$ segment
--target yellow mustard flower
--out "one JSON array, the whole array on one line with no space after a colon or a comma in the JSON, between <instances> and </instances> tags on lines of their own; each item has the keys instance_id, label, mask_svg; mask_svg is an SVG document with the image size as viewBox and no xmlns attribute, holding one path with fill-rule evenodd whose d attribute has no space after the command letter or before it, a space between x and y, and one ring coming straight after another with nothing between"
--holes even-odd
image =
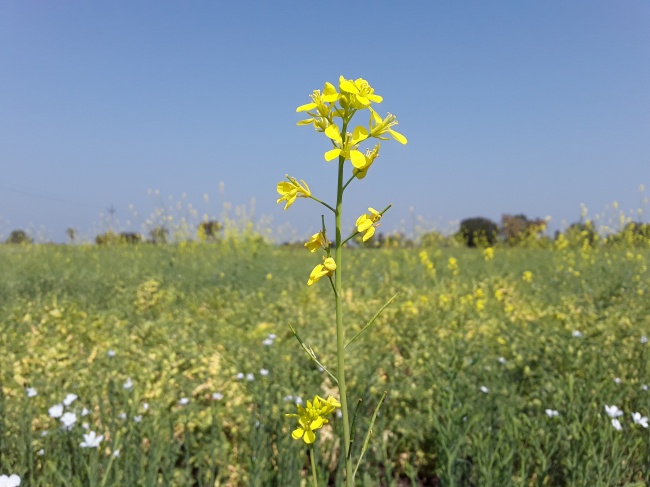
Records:
<instances>
[{"instance_id":1,"label":"yellow mustard flower","mask_svg":"<svg viewBox=\"0 0 650 487\"><path fill-rule=\"evenodd\" d=\"M316 131L323 132L331 122L332 117L338 114L338 110L333 105L339 97L339 94L331 83L326 83L322 95L320 90L315 90L311 96L312 102L307 104L302 105L297 108L295 112L306 112L312 118L302 120L296 123L300 126L312 124Z\"/></svg>"},{"instance_id":2,"label":"yellow mustard flower","mask_svg":"<svg viewBox=\"0 0 650 487\"><path fill-rule=\"evenodd\" d=\"M528 271L525 271L523 274L522 279L523 281L531 283L533 279L533 275L532 272Z\"/></svg>"},{"instance_id":3,"label":"yellow mustard flower","mask_svg":"<svg viewBox=\"0 0 650 487\"><path fill-rule=\"evenodd\" d=\"M352 107L358 109L368 108L372 103L380 103L384 100L381 96L374 94L374 90L365 79L359 78L353 81L345 78L341 75L339 79L339 87L341 92L349 94L349 102Z\"/></svg>"},{"instance_id":4,"label":"yellow mustard flower","mask_svg":"<svg viewBox=\"0 0 650 487\"><path fill-rule=\"evenodd\" d=\"M336 124L331 124L325 130L325 134L333 141L335 148L326 152L324 156L326 161L330 161L342 155L345 160L350 160L355 168L360 168L366 166L366 159L363 153L358 150L358 144L368 137L368 132L363 126L357 126L351 134L347 133L344 141L339 128Z\"/></svg>"},{"instance_id":5,"label":"yellow mustard flower","mask_svg":"<svg viewBox=\"0 0 650 487\"><path fill-rule=\"evenodd\" d=\"M318 248L327 248L327 243L322 231L312 235L308 242L303 245L311 252L315 252Z\"/></svg>"},{"instance_id":6,"label":"yellow mustard flower","mask_svg":"<svg viewBox=\"0 0 650 487\"><path fill-rule=\"evenodd\" d=\"M488 247L484 249L483 253L485 261L488 261L493 259L494 257L494 248L492 247Z\"/></svg>"},{"instance_id":7,"label":"yellow mustard flower","mask_svg":"<svg viewBox=\"0 0 650 487\"><path fill-rule=\"evenodd\" d=\"M403 144L407 143L406 137L391 128L392 127L398 124L396 117L389 113L385 119L382 119L380 115L371 108L370 109L371 114L370 121L370 136L383 140L389 140L385 135L387 133L393 137L397 141Z\"/></svg>"},{"instance_id":8,"label":"yellow mustard flower","mask_svg":"<svg viewBox=\"0 0 650 487\"><path fill-rule=\"evenodd\" d=\"M294 202L297 197L310 197L311 193L307 183L303 180L301 180L302 185L293 177L286 176L289 181L283 181L277 184L277 192L282 196L277 201L278 204L282 201L287 201L284 210L287 210Z\"/></svg>"},{"instance_id":9,"label":"yellow mustard flower","mask_svg":"<svg viewBox=\"0 0 650 487\"><path fill-rule=\"evenodd\" d=\"M373 208L368 208L370 214L364 214L359 217L356 221L357 231L361 233L365 232L362 241L364 242L370 239L374 235L376 226L382 215Z\"/></svg>"},{"instance_id":10,"label":"yellow mustard flower","mask_svg":"<svg viewBox=\"0 0 650 487\"><path fill-rule=\"evenodd\" d=\"M379 156L380 142L371 150L367 149L365 156L365 163L362 167L358 168L355 167L353 171L353 175L359 179L363 179L366 175L368 170L373 163L375 159Z\"/></svg>"},{"instance_id":11,"label":"yellow mustard flower","mask_svg":"<svg viewBox=\"0 0 650 487\"><path fill-rule=\"evenodd\" d=\"M313 401L307 401L306 407L297 404L298 414L287 414L288 417L297 417L299 425L292 433L292 437L297 440L302 439L305 443L310 444L315 441L316 437L314 432L329 422L327 416L331 415L336 409L341 407L340 403L330 395L327 400L315 394Z\"/></svg>"},{"instance_id":12,"label":"yellow mustard flower","mask_svg":"<svg viewBox=\"0 0 650 487\"><path fill-rule=\"evenodd\" d=\"M309 277L307 285L311 285L319 281L322 277L327 276L332 276L336 268L336 264L333 258L329 257L324 260L323 264L318 264L312 271Z\"/></svg>"}]
</instances>

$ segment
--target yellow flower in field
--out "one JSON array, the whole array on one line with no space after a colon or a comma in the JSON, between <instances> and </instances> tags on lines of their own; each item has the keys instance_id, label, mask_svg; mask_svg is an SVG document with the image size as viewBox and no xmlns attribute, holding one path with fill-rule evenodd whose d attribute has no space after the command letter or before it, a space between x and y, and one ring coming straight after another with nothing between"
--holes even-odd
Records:
<instances>
[{"instance_id":1,"label":"yellow flower in field","mask_svg":"<svg viewBox=\"0 0 650 487\"><path fill-rule=\"evenodd\" d=\"M318 248L327 248L327 243L325 238L322 232L319 232L313 235L312 235L308 242L303 245L311 252L315 252Z\"/></svg>"},{"instance_id":2,"label":"yellow flower in field","mask_svg":"<svg viewBox=\"0 0 650 487\"><path fill-rule=\"evenodd\" d=\"M336 264L333 258L329 257L324 260L323 264L318 264L312 271L309 277L307 285L311 285L319 281L322 277L327 276L332 276L336 268Z\"/></svg>"},{"instance_id":3,"label":"yellow flower in field","mask_svg":"<svg viewBox=\"0 0 650 487\"><path fill-rule=\"evenodd\" d=\"M301 180L302 185L293 177L286 176L289 181L283 181L277 184L277 192L282 196L277 201L278 204L282 201L287 201L284 210L287 210L294 202L297 197L310 197L311 193L307 183L303 180Z\"/></svg>"},{"instance_id":4,"label":"yellow flower in field","mask_svg":"<svg viewBox=\"0 0 650 487\"><path fill-rule=\"evenodd\" d=\"M351 134L347 133L344 141L339 128L336 124L331 124L325 130L325 134L333 141L335 148L326 152L324 156L326 161L330 161L342 155L345 160L350 160L355 168L360 168L366 166L366 159L363 153L358 150L358 144L369 136L366 129L361 126L357 126Z\"/></svg>"},{"instance_id":5,"label":"yellow flower in field","mask_svg":"<svg viewBox=\"0 0 650 487\"><path fill-rule=\"evenodd\" d=\"M457 259L453 257L452 257L448 259L448 269L453 272L451 273L455 276L459 274L459 270L458 266Z\"/></svg>"},{"instance_id":6,"label":"yellow flower in field","mask_svg":"<svg viewBox=\"0 0 650 487\"><path fill-rule=\"evenodd\" d=\"M341 94L345 93L348 95L346 99L353 108L362 109L370 107L371 103L380 103L384 100L381 96L374 94L374 90L365 79L359 78L353 81L352 80L348 80L341 75L339 79L339 86ZM343 103L343 99L341 99L342 105Z\"/></svg>"},{"instance_id":7,"label":"yellow flower in field","mask_svg":"<svg viewBox=\"0 0 650 487\"><path fill-rule=\"evenodd\" d=\"M373 208L368 208L370 214L364 214L359 217L356 221L357 231L361 233L365 232L365 233L361 241L365 242L371 238L374 234L377 223L381 218L382 215Z\"/></svg>"},{"instance_id":8,"label":"yellow flower in field","mask_svg":"<svg viewBox=\"0 0 650 487\"><path fill-rule=\"evenodd\" d=\"M365 159L365 163L362 167L358 168L355 167L353 171L353 175L359 179L363 179L366 175L368 170L373 163L375 159L379 156L380 143L378 143L372 150L368 149L366 150Z\"/></svg>"},{"instance_id":9,"label":"yellow flower in field","mask_svg":"<svg viewBox=\"0 0 650 487\"><path fill-rule=\"evenodd\" d=\"M370 121L370 136L383 140L388 140L385 134L390 134L394 139L402 144L407 144L407 139L403 135L391 128L392 127L398 124L396 117L389 113L385 119L382 119L380 115L371 108L370 109L371 114Z\"/></svg>"},{"instance_id":10,"label":"yellow flower in field","mask_svg":"<svg viewBox=\"0 0 650 487\"><path fill-rule=\"evenodd\" d=\"M302 407L301 405L297 404L298 414L288 414L285 416L298 418L299 425L292 433L292 437L297 440L302 439L305 443L310 444L315 441L316 437L314 432L329 422L327 416L333 413L336 409L341 407L340 403L330 395L327 400L315 394L313 401L307 401L306 407Z\"/></svg>"},{"instance_id":11,"label":"yellow flower in field","mask_svg":"<svg viewBox=\"0 0 650 487\"><path fill-rule=\"evenodd\" d=\"M533 275L532 272L528 271L525 271L523 274L522 279L523 281L531 283L533 279Z\"/></svg>"},{"instance_id":12,"label":"yellow flower in field","mask_svg":"<svg viewBox=\"0 0 650 487\"><path fill-rule=\"evenodd\" d=\"M494 248L492 247L486 247L483 252L485 261L488 261L493 259L494 257Z\"/></svg>"}]
</instances>

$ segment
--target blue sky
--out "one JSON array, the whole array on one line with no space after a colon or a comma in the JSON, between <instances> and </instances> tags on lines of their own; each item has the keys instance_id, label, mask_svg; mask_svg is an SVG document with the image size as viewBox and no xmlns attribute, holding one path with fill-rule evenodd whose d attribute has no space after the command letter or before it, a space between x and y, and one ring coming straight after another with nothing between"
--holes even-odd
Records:
<instances>
[{"instance_id":1,"label":"blue sky","mask_svg":"<svg viewBox=\"0 0 650 487\"><path fill-rule=\"evenodd\" d=\"M276 202L275 186L286 173L307 181L320 198L333 202L336 166L322 160L329 141L308 127L297 127L296 106L309 102L308 94L340 76L365 78L385 100L377 110L396 114L409 145L387 142L368 177L347 192L345 221L349 224L368 207L394 206L384 219L382 230L413 230L412 214L418 217L417 223L445 230L464 217L485 216L498 221L502 213L524 213L530 217L552 216L555 227L578 220L583 202L592 214L614 219L613 200L627 213L640 206L639 184L650 184L650 3L644 1L371 2L85 2L7 1L0 4L0 235L21 227L50 240L62 241L69 226L90 237L107 226L106 208L114 204L120 228L137 230L155 207L181 204L174 218L185 216L188 202L199 214L220 218L224 202L246 206L256 220L270 218L277 233L291 225L278 239L307 235L319 228L321 207L301 199L286 213Z\"/></svg>"}]
</instances>

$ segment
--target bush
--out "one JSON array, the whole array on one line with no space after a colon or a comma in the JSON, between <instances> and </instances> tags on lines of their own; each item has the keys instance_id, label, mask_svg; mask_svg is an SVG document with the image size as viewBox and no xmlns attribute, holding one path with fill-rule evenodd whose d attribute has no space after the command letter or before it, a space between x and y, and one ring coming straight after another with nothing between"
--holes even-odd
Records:
<instances>
[{"instance_id":1,"label":"bush","mask_svg":"<svg viewBox=\"0 0 650 487\"><path fill-rule=\"evenodd\" d=\"M29 237L25 231L19 229L11 232L11 233L6 242L12 244L27 244L32 243L32 239Z\"/></svg>"},{"instance_id":2,"label":"bush","mask_svg":"<svg viewBox=\"0 0 650 487\"><path fill-rule=\"evenodd\" d=\"M484 217L473 217L461 221L459 232L456 235L469 247L479 247L491 246L496 243L498 232L498 227L496 223Z\"/></svg>"}]
</instances>

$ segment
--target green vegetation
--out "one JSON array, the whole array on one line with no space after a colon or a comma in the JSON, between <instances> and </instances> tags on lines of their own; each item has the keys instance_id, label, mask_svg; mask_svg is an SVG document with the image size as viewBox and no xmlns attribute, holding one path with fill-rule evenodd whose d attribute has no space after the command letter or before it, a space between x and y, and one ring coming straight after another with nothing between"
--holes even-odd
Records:
<instances>
[{"instance_id":1,"label":"green vegetation","mask_svg":"<svg viewBox=\"0 0 650 487\"><path fill-rule=\"evenodd\" d=\"M291 324L331 370L335 369L334 326L327 296L305 285L316 258L304 249L268 246L260 239L239 240L224 238L211 244L74 246L0 245L0 392L0 474L18 473L26 486L220 485L237 486L299 486L310 470L303 446L291 438L296 398L335 390L327 374L318 369L297 343L287 325ZM426 248L353 249L347 253L344 304L349 321L360 329L388 298L401 293L376 321L375 329L350 345L348 391L352 406L361 398L354 448L358 454L373 409L384 391L389 391L357 478L358 485L525 486L623 486L650 483L650 435L643 418L650 415L649 366L650 304L649 247L635 230L605 246L586 231L545 243L544 248L497 246L490 249L440 248L433 237ZM343 474L339 442L341 422L335 418L319 432L317 466L324 485L339 485ZM102 437L98 449L92 446L91 430Z\"/></svg>"}]
</instances>

